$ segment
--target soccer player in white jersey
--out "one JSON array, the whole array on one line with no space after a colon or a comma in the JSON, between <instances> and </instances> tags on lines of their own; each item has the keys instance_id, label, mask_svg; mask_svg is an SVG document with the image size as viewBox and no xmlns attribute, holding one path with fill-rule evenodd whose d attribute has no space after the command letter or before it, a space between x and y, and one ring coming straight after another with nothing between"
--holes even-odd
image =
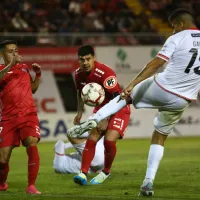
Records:
<instances>
[{"instance_id":1,"label":"soccer player in white jersey","mask_svg":"<svg viewBox=\"0 0 200 200\"><path fill-rule=\"evenodd\" d=\"M67 173L71 174L72 173L79 173L81 168L82 154L83 151L88 137L88 132L86 132L80 136L76 138L72 138L68 137L69 141L68 143L64 143L61 139L55 145L55 154L53 162L53 167L56 173L66 174ZM97 142L95 154L90 166L88 173L95 173L99 172L103 169L104 165L104 145L103 143L104 139L103 137ZM73 152L69 154L65 154L66 149L67 150L71 148L75 148L76 152Z\"/></svg>"},{"instance_id":2,"label":"soccer player in white jersey","mask_svg":"<svg viewBox=\"0 0 200 200\"><path fill-rule=\"evenodd\" d=\"M73 135L82 134L82 132L97 126L97 123L103 119L117 112L132 100L132 104L137 108L147 108L158 109L158 113L154 120L155 129L153 133L148 158L146 175L140 191L139 195L148 196L153 195L153 182L160 162L163 156L164 150L164 142L180 118L183 112L189 105L192 101L196 101L200 87L200 32L195 25L193 17L191 13L184 9L177 9L169 16L169 21L174 29L174 34L168 38L156 57L147 64L144 68L130 83L126 88L121 95L112 100L102 108L93 116L83 124L74 127L69 130L69 134ZM163 66L167 62L165 70L161 73L154 75L159 68Z\"/></svg>"}]
</instances>

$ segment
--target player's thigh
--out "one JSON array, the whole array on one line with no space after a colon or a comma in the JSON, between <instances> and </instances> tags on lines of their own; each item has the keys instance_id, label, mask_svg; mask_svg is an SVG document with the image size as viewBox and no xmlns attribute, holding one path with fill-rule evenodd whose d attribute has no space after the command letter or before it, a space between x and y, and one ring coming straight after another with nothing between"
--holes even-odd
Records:
<instances>
[{"instance_id":1,"label":"player's thigh","mask_svg":"<svg viewBox=\"0 0 200 200\"><path fill-rule=\"evenodd\" d=\"M138 84L134 87L130 96L131 96L133 105L137 108L144 107L151 107L153 103L152 102L152 96L151 87L154 82L154 81L153 77L151 77L147 79Z\"/></svg>"},{"instance_id":2,"label":"player's thigh","mask_svg":"<svg viewBox=\"0 0 200 200\"><path fill-rule=\"evenodd\" d=\"M0 122L0 148L8 147L19 146L20 146L20 141L19 137L17 133L18 131L17 127L10 122Z\"/></svg>"},{"instance_id":3,"label":"player's thigh","mask_svg":"<svg viewBox=\"0 0 200 200\"><path fill-rule=\"evenodd\" d=\"M38 141L39 143L40 137L40 131L39 124L36 122L27 122L20 126L19 133L20 140L21 140L23 145L25 146L36 145Z\"/></svg>"},{"instance_id":4,"label":"player's thigh","mask_svg":"<svg viewBox=\"0 0 200 200\"><path fill-rule=\"evenodd\" d=\"M115 141L120 138L123 138L125 131L128 126L130 118L130 112L127 112L127 110L128 109L124 108L115 114L110 118L108 128L105 134L104 139L106 140Z\"/></svg>"},{"instance_id":5,"label":"player's thigh","mask_svg":"<svg viewBox=\"0 0 200 200\"><path fill-rule=\"evenodd\" d=\"M171 133L174 127L180 119L184 111L185 110L181 110L179 111L159 111L157 115L154 120L154 126L156 130L162 134L167 135Z\"/></svg>"}]
</instances>

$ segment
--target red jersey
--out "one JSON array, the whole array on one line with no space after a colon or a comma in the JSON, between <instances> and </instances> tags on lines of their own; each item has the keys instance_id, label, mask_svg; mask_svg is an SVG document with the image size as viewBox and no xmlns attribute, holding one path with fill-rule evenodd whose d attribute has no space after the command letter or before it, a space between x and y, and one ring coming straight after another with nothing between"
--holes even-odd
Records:
<instances>
[{"instance_id":1,"label":"red jersey","mask_svg":"<svg viewBox=\"0 0 200 200\"><path fill-rule=\"evenodd\" d=\"M0 120L9 120L17 117L17 118L29 115L37 115L37 113L32 95L31 81L31 77L29 73L28 66L25 64L19 63L21 64L17 64L11 68L0 82ZM0 70L2 70L5 66L6 65L0 65Z\"/></svg>"},{"instance_id":2,"label":"red jersey","mask_svg":"<svg viewBox=\"0 0 200 200\"><path fill-rule=\"evenodd\" d=\"M89 83L94 82L99 84L104 88L105 92L105 99L101 105L96 107L95 106L95 111L96 111L107 103L112 99L114 98L114 94L116 93L120 93L123 91L122 90L119 84L118 84L115 72L110 68L102 63L96 62L90 74L88 74L80 69L80 68L77 69L75 73L75 80L77 89L81 91L84 86Z\"/></svg>"}]
</instances>

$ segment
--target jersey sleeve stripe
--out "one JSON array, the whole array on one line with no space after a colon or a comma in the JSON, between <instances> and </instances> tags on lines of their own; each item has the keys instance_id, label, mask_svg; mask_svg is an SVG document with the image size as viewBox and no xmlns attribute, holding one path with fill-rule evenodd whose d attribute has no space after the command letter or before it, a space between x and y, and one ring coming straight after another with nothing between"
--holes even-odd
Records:
<instances>
[{"instance_id":1,"label":"jersey sleeve stripe","mask_svg":"<svg viewBox=\"0 0 200 200\"><path fill-rule=\"evenodd\" d=\"M157 58L158 57L167 61L170 59L166 56L161 54L157 54Z\"/></svg>"}]
</instances>

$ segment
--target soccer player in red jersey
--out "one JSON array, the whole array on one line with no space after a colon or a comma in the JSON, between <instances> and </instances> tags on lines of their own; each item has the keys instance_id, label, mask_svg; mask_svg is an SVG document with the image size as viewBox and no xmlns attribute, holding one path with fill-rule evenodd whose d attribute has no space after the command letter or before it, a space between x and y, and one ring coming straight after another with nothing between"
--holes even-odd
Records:
<instances>
[{"instance_id":1,"label":"soccer player in red jersey","mask_svg":"<svg viewBox=\"0 0 200 200\"><path fill-rule=\"evenodd\" d=\"M33 81L29 73L29 67L25 64L21 63L21 58L18 53L18 48L16 42L11 40L7 40L0 44L0 54L4 61L5 65L0 65L0 191L4 191L8 189L8 185L6 182L9 170L9 162L12 151L14 147L18 147L21 141L24 146L26 147L26 151L28 156L28 185L25 191L30 194L41 194L35 187L35 183L37 176L39 168L39 164L40 160L38 151L37 144L40 139L40 131L36 108L35 109L32 93L35 93L38 88L40 83L41 71L41 67L37 64L33 64L32 68L36 75Z\"/></svg>"},{"instance_id":2,"label":"soccer player in red jersey","mask_svg":"<svg viewBox=\"0 0 200 200\"><path fill-rule=\"evenodd\" d=\"M88 170L93 159L95 154L95 147L98 140L104 135L105 156L105 160L104 169L95 177L89 182L92 184L99 184L103 182L110 174L110 170L116 154L116 141L124 136L124 132L128 125L130 117L130 109L129 105L123 109L119 112L109 118L102 121L97 128L91 130L84 149L83 151L82 160L81 171L78 175L74 177L74 182L78 184L85 185L87 184L87 176ZM84 104L80 96L82 88L88 83L94 82L100 84L104 88L105 92L105 99L103 103L99 106L95 107L94 112L97 112L101 107L107 103L112 99L118 95L119 95L122 90L119 85L117 81L116 75L112 69L105 65L96 61L95 62L95 57L93 47L89 45L86 45L79 48L78 53L78 59L80 68L76 70L75 75L75 79L78 92L78 112L74 120L74 124L79 124L82 116Z\"/></svg>"}]
</instances>

